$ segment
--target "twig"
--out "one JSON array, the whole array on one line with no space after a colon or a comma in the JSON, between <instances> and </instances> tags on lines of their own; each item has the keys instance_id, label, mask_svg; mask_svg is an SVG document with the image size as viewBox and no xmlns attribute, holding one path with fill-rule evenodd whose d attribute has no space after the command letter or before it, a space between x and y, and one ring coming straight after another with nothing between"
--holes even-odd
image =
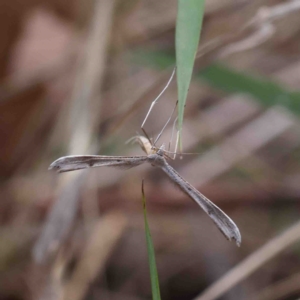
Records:
<instances>
[{"instance_id":1,"label":"twig","mask_svg":"<svg viewBox=\"0 0 300 300\"><path fill-rule=\"evenodd\" d=\"M197 54L197 61L204 56L208 56L210 59L202 61L205 65L212 60L219 58L223 58L235 53L251 49L260 45L273 36L276 31L276 29L273 23L276 20L284 17L292 13L296 13L300 8L300 0L292 0L294 1L289 1L283 4L276 5L269 7L263 7L258 10L254 17L253 17L235 33L222 36L215 39L200 47ZM248 36L244 37L245 33Z\"/></svg>"},{"instance_id":2,"label":"twig","mask_svg":"<svg viewBox=\"0 0 300 300\"><path fill-rule=\"evenodd\" d=\"M296 124L296 123L292 115L280 107L275 107L270 109L265 113L258 117L228 138L222 143L202 154L201 158L197 160L197 163L193 162L181 169L181 173L186 176L193 178L197 178L198 185L202 185L231 169L233 165L249 156L275 138L279 136Z\"/></svg>"},{"instance_id":3,"label":"twig","mask_svg":"<svg viewBox=\"0 0 300 300\"><path fill-rule=\"evenodd\" d=\"M91 151L91 142L95 125L95 119L99 112L97 107L94 106L95 99L94 97L97 93L102 80L102 75L105 65L105 61L108 37L112 23L112 18L115 1L107 0L98 0L95 2L94 13L90 26L86 51L83 61L78 67L77 82L74 87L73 96L71 100L71 109L69 123L71 132L68 139L64 139L69 141L68 147L70 153ZM62 186L58 199L49 214L47 221L37 242L34 248L34 257L37 262L42 262L47 259L50 253L61 245L66 238L70 230L77 212L79 197L79 190L81 185L85 178L85 174L74 173L64 177L65 181ZM62 117L65 118L66 111ZM69 213L64 213L69 210Z\"/></svg>"},{"instance_id":4,"label":"twig","mask_svg":"<svg viewBox=\"0 0 300 300\"><path fill-rule=\"evenodd\" d=\"M281 234L277 236L271 240L266 244L256 251L243 261L235 267L204 291L200 296L195 298L195 300L213 300L218 298L240 282L246 278L258 269L264 264L274 257L287 248L300 240L300 222L298 222L289 228Z\"/></svg>"},{"instance_id":5,"label":"twig","mask_svg":"<svg viewBox=\"0 0 300 300\"><path fill-rule=\"evenodd\" d=\"M256 293L253 297L248 297L252 300L269 300L284 299L290 296L296 292L300 292L300 273L296 273L289 277L279 281Z\"/></svg>"},{"instance_id":6,"label":"twig","mask_svg":"<svg viewBox=\"0 0 300 300\"><path fill-rule=\"evenodd\" d=\"M115 214L111 214L105 216L102 220L98 221L83 251L81 260L78 263L71 278L64 288L64 299L79 300L83 298L90 284L101 271L103 271L107 259L127 227L127 220L123 215Z\"/></svg>"}]
</instances>

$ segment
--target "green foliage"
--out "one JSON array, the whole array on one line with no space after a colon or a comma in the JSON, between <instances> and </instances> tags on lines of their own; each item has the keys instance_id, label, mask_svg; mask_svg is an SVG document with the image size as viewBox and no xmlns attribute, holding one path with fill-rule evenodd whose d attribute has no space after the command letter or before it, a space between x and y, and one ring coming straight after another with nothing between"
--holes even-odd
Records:
<instances>
[{"instance_id":1,"label":"green foliage","mask_svg":"<svg viewBox=\"0 0 300 300\"><path fill-rule=\"evenodd\" d=\"M185 104L192 75L195 57L198 47L201 30L204 11L204 0L178 0L178 10L176 26L176 57L177 75L178 97L178 128L181 136Z\"/></svg>"},{"instance_id":2,"label":"green foliage","mask_svg":"<svg viewBox=\"0 0 300 300\"><path fill-rule=\"evenodd\" d=\"M146 201L144 190L144 182L142 182L142 197L143 207L144 217L145 229L147 248L148 253L148 257L150 272L151 285L152 295L152 299L155 300L159 300L161 299L160 295L159 282L156 264L155 255L153 244L150 231L149 225L147 220Z\"/></svg>"},{"instance_id":3,"label":"green foliage","mask_svg":"<svg viewBox=\"0 0 300 300\"><path fill-rule=\"evenodd\" d=\"M300 92L292 92L286 89L274 82L261 77L256 77L247 75L241 72L238 72L219 64L213 64L198 74L196 76L203 79L213 86L228 92L246 93L252 96L262 105L268 107L275 105L281 105L293 112L300 114Z\"/></svg>"}]
</instances>

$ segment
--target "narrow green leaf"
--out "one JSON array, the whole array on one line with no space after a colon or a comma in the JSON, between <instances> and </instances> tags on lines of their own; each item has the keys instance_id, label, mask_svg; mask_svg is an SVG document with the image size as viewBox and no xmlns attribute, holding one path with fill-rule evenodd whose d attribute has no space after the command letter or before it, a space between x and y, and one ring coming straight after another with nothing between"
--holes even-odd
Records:
<instances>
[{"instance_id":1,"label":"narrow green leaf","mask_svg":"<svg viewBox=\"0 0 300 300\"><path fill-rule=\"evenodd\" d=\"M145 229L147 248L148 253L148 257L150 272L151 285L152 295L152 299L155 300L159 300L161 299L160 295L159 282L156 264L154 248L153 245L150 230L147 219L146 204L146 200L144 190L144 181L142 181L142 195L143 207L144 217Z\"/></svg>"},{"instance_id":2,"label":"narrow green leaf","mask_svg":"<svg viewBox=\"0 0 300 300\"><path fill-rule=\"evenodd\" d=\"M228 92L239 93L246 93L252 96L263 106L268 107L275 105L282 105L294 113L300 114L300 94L298 91L292 92L288 90L276 83L265 78L257 76L251 76L231 69L225 66L218 64L214 64L197 74L197 76L206 81L211 85Z\"/></svg>"},{"instance_id":3,"label":"narrow green leaf","mask_svg":"<svg viewBox=\"0 0 300 300\"><path fill-rule=\"evenodd\" d=\"M176 57L177 75L178 97L178 128L181 136L182 125L183 123L184 109L192 74L194 64L195 56L197 52L200 36L204 11L204 0L178 0L178 9L176 25Z\"/></svg>"}]
</instances>

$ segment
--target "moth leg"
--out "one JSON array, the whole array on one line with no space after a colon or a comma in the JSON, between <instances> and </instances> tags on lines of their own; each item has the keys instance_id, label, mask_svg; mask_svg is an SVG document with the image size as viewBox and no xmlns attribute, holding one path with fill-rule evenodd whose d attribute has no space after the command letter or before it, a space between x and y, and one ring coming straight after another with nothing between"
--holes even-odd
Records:
<instances>
[{"instance_id":1,"label":"moth leg","mask_svg":"<svg viewBox=\"0 0 300 300\"><path fill-rule=\"evenodd\" d=\"M150 142L150 139L144 128L144 126L154 106L167 89L172 81L172 80L174 76L176 71L176 66L173 71L169 80L164 88L151 104L151 105L142 124L141 127L142 130L145 135L148 139Z\"/></svg>"}]
</instances>

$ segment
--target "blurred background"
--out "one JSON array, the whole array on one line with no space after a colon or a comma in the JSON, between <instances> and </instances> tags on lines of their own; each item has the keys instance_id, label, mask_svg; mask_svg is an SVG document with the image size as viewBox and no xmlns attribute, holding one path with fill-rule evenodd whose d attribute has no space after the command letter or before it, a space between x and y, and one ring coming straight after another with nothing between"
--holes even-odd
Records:
<instances>
[{"instance_id":1,"label":"blurred background","mask_svg":"<svg viewBox=\"0 0 300 300\"><path fill-rule=\"evenodd\" d=\"M228 214L238 226L242 235L241 248L227 241L203 211L169 182L161 171L147 165L127 170L103 168L60 174L48 171L49 164L61 156L78 154L143 155L137 144L125 144L129 138L141 133L140 126L151 103L167 83L175 63L174 39L177 8L176 1L110 0L0 0L0 139L1 216L0 239L0 300L46 299L119 299L128 300L151 299L151 294L141 199L141 182L144 177L149 221L156 252L162 299L182 300L189 299L298 299L300 295L300 184L300 130L298 122L300 110L300 42L300 1L260 0L207 0L200 44L186 106L183 133L183 151L200 153L169 162L181 175ZM155 137L171 114L177 99L176 80L171 85L152 112L145 126L148 136ZM169 144L173 122L172 121L160 141ZM212 285L222 277L220 285Z\"/></svg>"}]
</instances>

